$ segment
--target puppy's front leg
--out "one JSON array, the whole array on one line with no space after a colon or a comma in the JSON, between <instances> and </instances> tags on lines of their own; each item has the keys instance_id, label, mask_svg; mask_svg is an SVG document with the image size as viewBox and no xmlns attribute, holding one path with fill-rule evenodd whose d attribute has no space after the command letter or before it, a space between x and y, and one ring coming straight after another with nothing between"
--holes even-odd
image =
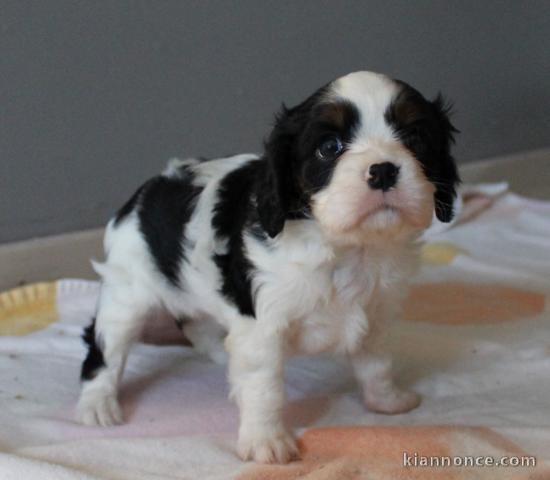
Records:
<instances>
[{"instance_id":1,"label":"puppy's front leg","mask_svg":"<svg viewBox=\"0 0 550 480\"><path fill-rule=\"evenodd\" d=\"M351 360L355 375L361 387L365 404L369 410L380 413L391 414L405 413L415 408L420 404L421 398L418 394L412 391L402 389L395 384L393 379L391 355L386 351L384 335L379 329L379 325L375 325L359 350L351 356Z\"/></svg>"},{"instance_id":2,"label":"puppy's front leg","mask_svg":"<svg viewBox=\"0 0 550 480\"><path fill-rule=\"evenodd\" d=\"M298 456L298 451L294 437L283 425L282 414L285 398L283 372L284 347L280 332L268 332L256 323L246 327L232 329L225 342L230 356L229 375L231 386L231 397L235 399L240 411L240 424L238 446L238 453L243 460L252 460L262 463L285 463Z\"/></svg>"}]
</instances>

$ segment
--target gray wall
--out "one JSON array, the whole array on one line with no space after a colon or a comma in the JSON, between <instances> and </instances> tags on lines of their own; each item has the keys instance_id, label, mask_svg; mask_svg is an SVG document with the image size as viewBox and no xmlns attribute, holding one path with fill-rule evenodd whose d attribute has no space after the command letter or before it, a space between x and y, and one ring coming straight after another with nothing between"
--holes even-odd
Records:
<instances>
[{"instance_id":1,"label":"gray wall","mask_svg":"<svg viewBox=\"0 0 550 480\"><path fill-rule=\"evenodd\" d=\"M333 77L361 68L381 71L408 81L431 97L440 89L456 102L455 123L462 132L456 151L462 161L550 145L550 1L329 1L74 1L0 1L0 243L101 225L144 179L160 170L168 157L179 155L214 155L258 150L281 100L293 104Z\"/></svg>"}]
</instances>

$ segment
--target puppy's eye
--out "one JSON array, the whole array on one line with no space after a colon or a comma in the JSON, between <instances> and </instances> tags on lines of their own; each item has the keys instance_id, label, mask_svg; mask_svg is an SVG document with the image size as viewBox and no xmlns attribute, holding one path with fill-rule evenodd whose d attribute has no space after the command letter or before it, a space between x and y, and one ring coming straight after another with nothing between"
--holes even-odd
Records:
<instances>
[{"instance_id":1,"label":"puppy's eye","mask_svg":"<svg viewBox=\"0 0 550 480\"><path fill-rule=\"evenodd\" d=\"M343 146L342 142L340 138L336 136L330 136L323 139L316 151L316 156L321 159L329 159L334 158L341 154L343 150Z\"/></svg>"}]
</instances>

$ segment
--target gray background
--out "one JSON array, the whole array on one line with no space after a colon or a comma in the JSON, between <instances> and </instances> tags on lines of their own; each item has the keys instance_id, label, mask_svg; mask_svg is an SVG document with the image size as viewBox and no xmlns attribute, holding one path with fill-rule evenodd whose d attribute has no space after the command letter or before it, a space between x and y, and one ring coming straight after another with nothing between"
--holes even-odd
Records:
<instances>
[{"instance_id":1,"label":"gray background","mask_svg":"<svg viewBox=\"0 0 550 480\"><path fill-rule=\"evenodd\" d=\"M0 243L102 225L144 179L160 170L170 156L215 155L258 150L281 100L293 105L325 82L350 71L365 69L381 71L410 82L429 97L441 90L456 103L455 123L461 131L455 155L464 161L550 145L550 1L382 1L126 1L0 1Z\"/></svg>"}]
</instances>

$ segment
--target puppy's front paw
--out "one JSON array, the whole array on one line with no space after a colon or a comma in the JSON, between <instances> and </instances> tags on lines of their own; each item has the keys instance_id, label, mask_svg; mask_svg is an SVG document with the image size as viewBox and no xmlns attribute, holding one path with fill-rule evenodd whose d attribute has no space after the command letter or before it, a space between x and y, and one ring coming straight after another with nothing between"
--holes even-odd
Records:
<instances>
[{"instance_id":1,"label":"puppy's front paw","mask_svg":"<svg viewBox=\"0 0 550 480\"><path fill-rule=\"evenodd\" d=\"M76 414L76 420L81 423L88 426L111 426L123 423L123 418L121 408L115 395L111 394L104 394L90 392L82 396L78 404Z\"/></svg>"},{"instance_id":2,"label":"puppy's front paw","mask_svg":"<svg viewBox=\"0 0 550 480\"><path fill-rule=\"evenodd\" d=\"M283 464L299 457L299 451L294 437L284 429L267 432L257 432L250 434L241 431L238 444L238 454L244 460L252 460L261 463L279 463Z\"/></svg>"},{"instance_id":3,"label":"puppy's front paw","mask_svg":"<svg viewBox=\"0 0 550 480\"><path fill-rule=\"evenodd\" d=\"M381 393L379 392L365 392L365 403L368 409L377 413L394 414L405 413L417 407L421 401L421 396L415 392L406 390L402 390L398 388L394 388L388 392Z\"/></svg>"}]
</instances>

